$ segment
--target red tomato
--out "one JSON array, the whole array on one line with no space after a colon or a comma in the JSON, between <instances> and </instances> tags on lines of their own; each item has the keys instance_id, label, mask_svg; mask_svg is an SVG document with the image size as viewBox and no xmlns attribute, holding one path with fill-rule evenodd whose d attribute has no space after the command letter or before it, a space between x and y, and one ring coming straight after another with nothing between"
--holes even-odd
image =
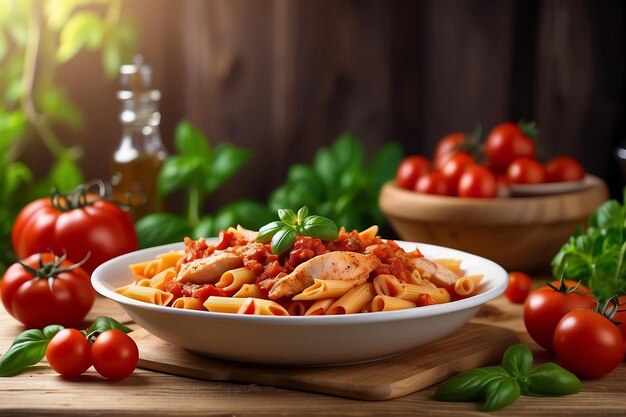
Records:
<instances>
[{"instance_id":1,"label":"red tomato","mask_svg":"<svg viewBox=\"0 0 626 417\"><path fill-rule=\"evenodd\" d=\"M458 194L458 185L460 177L468 167L476 165L476 159L467 153L457 153L450 156L442 166L441 168L441 172L446 179L451 194L454 195Z\"/></svg>"},{"instance_id":2,"label":"red tomato","mask_svg":"<svg viewBox=\"0 0 626 417\"><path fill-rule=\"evenodd\" d=\"M560 363L567 369L580 377L587 378L596 378L606 375L614 369L622 362L626 349L621 331L615 324L601 314L593 310L581 308L568 312L558 323L554 332L554 350Z\"/></svg>"},{"instance_id":3,"label":"red tomato","mask_svg":"<svg viewBox=\"0 0 626 417\"><path fill-rule=\"evenodd\" d=\"M100 374L108 379L115 380L120 380L129 376L135 369L137 365L139 354L137 346L133 339L123 332L115 329L109 329L98 335L91 348L91 354L94 367Z\"/></svg>"},{"instance_id":4,"label":"red tomato","mask_svg":"<svg viewBox=\"0 0 626 417\"><path fill-rule=\"evenodd\" d=\"M436 170L441 170L444 164L448 159L451 156L459 152L459 147L466 141L468 136L467 133L461 132L456 132L447 135L440 139L435 149L434 164Z\"/></svg>"},{"instance_id":5,"label":"red tomato","mask_svg":"<svg viewBox=\"0 0 626 417\"><path fill-rule=\"evenodd\" d=\"M509 283L505 291L505 295L511 302L520 304L524 302L529 294L532 287L532 279L524 272L515 271L509 273Z\"/></svg>"},{"instance_id":6,"label":"red tomato","mask_svg":"<svg viewBox=\"0 0 626 417\"><path fill-rule=\"evenodd\" d=\"M34 201L24 207L15 220L12 232L12 242L16 257L23 258L33 254L52 250L56 253L66 252L68 259L74 262L80 261L90 254L82 268L90 274L101 263L119 255L136 250L138 246L137 237L133 224L128 214L112 203L92 196L85 197L83 190L83 199L76 198L77 204L69 204L74 197L42 198Z\"/></svg>"},{"instance_id":7,"label":"red tomato","mask_svg":"<svg viewBox=\"0 0 626 417\"><path fill-rule=\"evenodd\" d=\"M66 377L75 377L86 371L91 365L91 345L84 335L79 331L75 329L63 329L56 334L50 341L46 349L46 358L50 366L58 373Z\"/></svg>"},{"instance_id":8,"label":"red tomato","mask_svg":"<svg viewBox=\"0 0 626 417\"><path fill-rule=\"evenodd\" d=\"M406 158L401 162L397 170L396 177L396 181L397 185L405 189L414 190L417 179L422 175L430 171L432 166L429 160L421 156L413 155Z\"/></svg>"},{"instance_id":9,"label":"red tomato","mask_svg":"<svg viewBox=\"0 0 626 417\"><path fill-rule=\"evenodd\" d=\"M485 151L489 159L491 167L497 171L504 172L507 168L509 164L519 157L523 156L534 157L536 148L534 140L530 137L524 134L519 125L511 122L504 122L494 127L488 135L485 142Z\"/></svg>"},{"instance_id":10,"label":"red tomato","mask_svg":"<svg viewBox=\"0 0 626 417\"><path fill-rule=\"evenodd\" d=\"M28 328L41 328L51 324L57 324L68 326L79 324L90 310L95 300L95 291L91 285L89 275L79 267L69 261L60 259L49 253L32 255L20 263L13 264L6 271L0 285L0 293L3 304L8 313L21 322ZM31 268L28 271L24 266Z\"/></svg>"},{"instance_id":11,"label":"red tomato","mask_svg":"<svg viewBox=\"0 0 626 417\"><path fill-rule=\"evenodd\" d=\"M589 295L582 294L576 291L571 292L561 291L555 289L548 286L544 286L530 293L524 304L523 317L524 323L527 330L532 339L541 346L549 350L553 350L553 341L555 329L557 325L564 315L573 310L578 308L593 309L596 304L595 299ZM568 286L570 289L574 287Z\"/></svg>"},{"instance_id":12,"label":"red tomato","mask_svg":"<svg viewBox=\"0 0 626 417\"><path fill-rule=\"evenodd\" d=\"M585 171L581 163L575 159L567 156L559 156L549 161L545 164L546 182L578 181L583 179L585 175Z\"/></svg>"},{"instance_id":13,"label":"red tomato","mask_svg":"<svg viewBox=\"0 0 626 417\"><path fill-rule=\"evenodd\" d=\"M459 179L458 188L458 195L462 197L475 198L491 198L496 197L498 189L496 178L494 174L490 170L485 167L476 165L468 167Z\"/></svg>"},{"instance_id":14,"label":"red tomato","mask_svg":"<svg viewBox=\"0 0 626 417\"><path fill-rule=\"evenodd\" d=\"M619 309L613 320L618 323L624 339L625 344L626 342L626 295L624 295L619 297ZM624 359L626 361L626 353Z\"/></svg>"},{"instance_id":15,"label":"red tomato","mask_svg":"<svg viewBox=\"0 0 626 417\"><path fill-rule=\"evenodd\" d=\"M421 176L417 181L415 191L422 193L440 195L449 195L449 189L448 184L445 177L441 173L437 172L431 172Z\"/></svg>"},{"instance_id":16,"label":"red tomato","mask_svg":"<svg viewBox=\"0 0 626 417\"><path fill-rule=\"evenodd\" d=\"M510 183L519 184L536 184L545 182L545 173L543 165L535 159L530 157L518 157L507 167L507 179Z\"/></svg>"}]
</instances>

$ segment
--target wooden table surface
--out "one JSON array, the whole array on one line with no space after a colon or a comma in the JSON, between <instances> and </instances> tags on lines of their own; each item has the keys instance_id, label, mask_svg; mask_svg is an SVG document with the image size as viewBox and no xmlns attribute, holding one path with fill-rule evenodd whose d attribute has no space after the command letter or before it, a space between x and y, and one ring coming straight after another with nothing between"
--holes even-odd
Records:
<instances>
[{"instance_id":1,"label":"wooden table surface","mask_svg":"<svg viewBox=\"0 0 626 417\"><path fill-rule=\"evenodd\" d=\"M48 367L45 361L14 377L0 378L0 416L23 415L69 416L73 415L124 416L144 415L209 416L403 416L429 415L440 416L483 415L474 403L444 403L431 400L436 386L397 399L371 402L281 389L265 386L196 380L138 369L127 379L117 382L106 381L91 368L76 380L64 380ZM518 416L595 416L626 416L626 363L602 379L583 381L583 393L564 397L522 397L512 405L492 414ZM515 331L523 342L531 346L537 363L554 359L531 341L525 331L521 318L521 306L512 304L502 297L485 306L472 321L506 327ZM14 338L23 328L0 307L0 352L5 352ZM115 304L100 297L87 320L91 320L100 315L106 315L128 323L132 323L127 315Z\"/></svg>"}]
</instances>

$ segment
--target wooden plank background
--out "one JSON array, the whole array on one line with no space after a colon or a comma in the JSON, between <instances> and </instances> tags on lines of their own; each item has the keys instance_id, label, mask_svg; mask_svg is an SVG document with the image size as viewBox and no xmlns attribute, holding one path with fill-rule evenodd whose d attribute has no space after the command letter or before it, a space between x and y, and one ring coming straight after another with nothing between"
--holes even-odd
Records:
<instances>
[{"instance_id":1,"label":"wooden plank background","mask_svg":"<svg viewBox=\"0 0 626 417\"><path fill-rule=\"evenodd\" d=\"M140 51L154 68L156 85L162 92L162 135L171 152L174 126L183 119L190 120L208 134L214 143L226 140L252 150L255 160L236 177L236 187L224 187L206 206L212 211L233 198L250 197L265 202L271 190L284 181L288 167L295 162L311 162L315 150L330 143L341 132L350 131L360 136L369 155L387 141L400 141L408 153L432 154L436 141L444 134L482 124L484 131L502 120L534 119L540 124L542 146L553 154L568 153L580 159L589 171L608 180L613 195L620 196L624 181L613 153L616 145L626 140L624 68L626 46L624 29L626 18L622 0L399 0L395 1L303 0L178 0L131 0L124 2L124 11L135 16L141 31ZM85 130L65 133L66 143L81 143L86 151L82 163L88 178L108 178L110 156L119 138L117 80L104 81L97 54L83 52L57 75L86 116ZM40 162L47 157L41 154L28 156Z\"/></svg>"}]
</instances>

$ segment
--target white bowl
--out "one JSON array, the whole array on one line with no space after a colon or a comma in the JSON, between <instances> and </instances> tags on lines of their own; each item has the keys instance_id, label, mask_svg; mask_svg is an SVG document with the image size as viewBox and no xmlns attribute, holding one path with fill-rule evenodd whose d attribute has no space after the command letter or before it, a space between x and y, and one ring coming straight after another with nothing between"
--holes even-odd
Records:
<instances>
[{"instance_id":1,"label":"white bowl","mask_svg":"<svg viewBox=\"0 0 626 417\"><path fill-rule=\"evenodd\" d=\"M482 305L503 293L508 283L508 275L502 267L487 259L460 251L433 245L397 241L404 248L411 251L416 245L427 258L453 258L462 260L462 266L468 274L485 274L478 295L449 303L388 312L378 312L344 315L296 317L274 316L256 316L177 309L140 302L118 294L113 290L131 282L133 277L129 269L130 264L154 259L156 255L172 250L182 250L183 244L178 243L141 250L117 257L99 266L92 274L92 283L97 292L115 301L141 326L158 338L197 353L215 358L252 363L300 366L343 364L371 361L397 355L450 334L470 320Z\"/></svg>"}]
</instances>

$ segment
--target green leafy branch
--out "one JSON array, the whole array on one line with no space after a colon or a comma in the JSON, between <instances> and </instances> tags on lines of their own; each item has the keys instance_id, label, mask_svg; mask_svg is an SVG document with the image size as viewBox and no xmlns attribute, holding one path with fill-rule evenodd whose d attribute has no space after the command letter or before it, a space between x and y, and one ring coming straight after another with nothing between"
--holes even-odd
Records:
<instances>
[{"instance_id":1,"label":"green leafy branch","mask_svg":"<svg viewBox=\"0 0 626 417\"><path fill-rule=\"evenodd\" d=\"M179 190L184 190L187 196L185 214L181 215L170 213L155 213L144 217L135 224L141 248L180 241L186 236L194 238L205 236L214 236L222 229L239 224L245 227L256 229L271 220L271 213L265 206L250 200L240 200L225 206L215 215L203 214L203 205L207 198L248 163L252 156L249 151L224 142L212 148L205 135L185 120L177 126L174 139L175 155L168 157L160 171L157 181L160 195L165 197Z\"/></svg>"}]
</instances>

